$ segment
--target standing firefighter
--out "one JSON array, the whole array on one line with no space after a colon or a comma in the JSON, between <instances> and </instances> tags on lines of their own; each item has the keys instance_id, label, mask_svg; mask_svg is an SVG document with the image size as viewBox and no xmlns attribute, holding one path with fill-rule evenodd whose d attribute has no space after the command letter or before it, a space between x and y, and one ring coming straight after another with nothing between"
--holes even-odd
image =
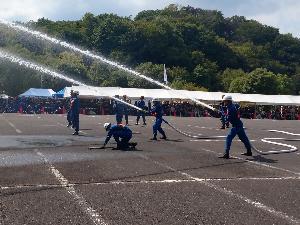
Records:
<instances>
[{"instance_id":1,"label":"standing firefighter","mask_svg":"<svg viewBox=\"0 0 300 225\"><path fill-rule=\"evenodd\" d=\"M142 117L143 121L143 125L146 125L145 112L143 111L138 111L137 114L136 125L140 124L139 123L140 117ZM144 96L141 96L139 101L137 102L136 106L144 110L145 110L145 105Z\"/></svg>"},{"instance_id":2,"label":"standing firefighter","mask_svg":"<svg viewBox=\"0 0 300 225\"><path fill-rule=\"evenodd\" d=\"M155 122L153 126L153 138L150 140L157 140L157 131L162 134L162 135L161 139L165 139L166 140L167 138L165 133L161 126L161 125L163 121L162 115L163 117L163 112L161 104L159 100L154 99L153 102L153 107L151 111L151 112L156 118Z\"/></svg>"},{"instance_id":3,"label":"standing firefighter","mask_svg":"<svg viewBox=\"0 0 300 225\"><path fill-rule=\"evenodd\" d=\"M71 98L70 96L70 101L68 101L67 108L68 106L67 119L68 123L67 127L73 126L72 125L72 119L73 121L72 116L71 102L74 94L72 89L71 91L70 94Z\"/></svg>"},{"instance_id":4,"label":"standing firefighter","mask_svg":"<svg viewBox=\"0 0 300 225\"><path fill-rule=\"evenodd\" d=\"M122 124L124 109L124 104L115 100L113 107L116 117L116 120L117 124ZM119 95L114 96L119 99Z\"/></svg>"},{"instance_id":5,"label":"standing firefighter","mask_svg":"<svg viewBox=\"0 0 300 225\"><path fill-rule=\"evenodd\" d=\"M235 104L233 104L233 101L231 96L228 95L223 97L223 101L225 106L227 107L227 114L228 120L232 125L232 127L226 139L225 152L223 156L221 158L229 159L229 154L232 141L237 134L239 138L242 142L243 142L247 150L247 152L242 154L248 156L252 156L251 145L249 140L245 132L242 121L240 120L239 111L238 113L239 107L239 106Z\"/></svg>"},{"instance_id":6,"label":"standing firefighter","mask_svg":"<svg viewBox=\"0 0 300 225\"><path fill-rule=\"evenodd\" d=\"M136 143L129 143L132 137L132 131L126 126L121 125L123 124L111 125L111 123L105 123L104 126L105 129L108 133L106 139L102 148L106 148L105 147L111 138L111 137L115 137L114 138L117 143L117 149L124 150L129 150L131 146L132 147L134 148L136 145Z\"/></svg>"},{"instance_id":7,"label":"standing firefighter","mask_svg":"<svg viewBox=\"0 0 300 225\"><path fill-rule=\"evenodd\" d=\"M129 125L129 121L128 117L129 113L129 109L127 105L123 104L123 111L126 124L127 125ZM125 95L123 95L123 100L124 102L128 102L127 96Z\"/></svg>"},{"instance_id":8,"label":"standing firefighter","mask_svg":"<svg viewBox=\"0 0 300 225\"><path fill-rule=\"evenodd\" d=\"M225 129L225 125L227 129L228 127L229 129L229 122L227 118L227 108L224 103L223 100L220 104L219 110L220 114L220 118L222 125L220 129ZM222 95L222 99L223 99L225 95Z\"/></svg>"},{"instance_id":9,"label":"standing firefighter","mask_svg":"<svg viewBox=\"0 0 300 225\"><path fill-rule=\"evenodd\" d=\"M74 91L73 93L73 97L71 101L71 106L72 122L72 126L75 130L76 131L72 134L75 135L79 135L79 121L80 105L79 99L78 97L79 93L78 91Z\"/></svg>"}]
</instances>

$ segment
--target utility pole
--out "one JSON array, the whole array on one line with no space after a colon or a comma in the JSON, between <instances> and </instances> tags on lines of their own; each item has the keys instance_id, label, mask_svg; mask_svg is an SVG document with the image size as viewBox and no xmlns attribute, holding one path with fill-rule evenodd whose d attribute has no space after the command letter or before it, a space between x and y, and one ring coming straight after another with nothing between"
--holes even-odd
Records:
<instances>
[{"instance_id":1,"label":"utility pole","mask_svg":"<svg viewBox=\"0 0 300 225\"><path fill-rule=\"evenodd\" d=\"M40 80L40 87L43 88L43 75L41 73Z\"/></svg>"}]
</instances>

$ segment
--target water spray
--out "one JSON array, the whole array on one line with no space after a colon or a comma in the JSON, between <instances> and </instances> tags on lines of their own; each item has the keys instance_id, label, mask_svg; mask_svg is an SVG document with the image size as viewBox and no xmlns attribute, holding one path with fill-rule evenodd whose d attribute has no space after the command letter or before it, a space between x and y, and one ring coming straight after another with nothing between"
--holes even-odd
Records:
<instances>
[{"instance_id":1,"label":"water spray","mask_svg":"<svg viewBox=\"0 0 300 225\"><path fill-rule=\"evenodd\" d=\"M89 86L81 82L77 81L62 74L56 72L44 67L22 59L0 50L0 58L6 59L13 63L41 72L49 75L56 78L62 79L71 83L87 87L95 92L96 96L99 91L92 86ZM264 152L258 149L252 144L252 148L258 153L262 155L289 153L297 151L297 147L290 145L285 144L276 142L269 140L288 140L283 138L266 138L262 139L262 143L263 142L271 144L290 148L290 150L284 150L272 151ZM167 121L163 119L165 123L177 132L187 137L198 139L216 139L221 137L203 137L191 135L184 132L174 126ZM108 97L131 107L140 111L144 111L144 110L136 106L115 97L111 96L106 96ZM274 130L270 130L270 132L284 133L295 136L300 136L300 134L295 134L287 132Z\"/></svg>"},{"instance_id":2,"label":"water spray","mask_svg":"<svg viewBox=\"0 0 300 225\"><path fill-rule=\"evenodd\" d=\"M163 88L170 90L175 90L170 87L160 82L146 76L125 66L95 54L87 50L83 50L73 45L55 38L51 37L46 34L36 31L30 29L24 26L20 25L0 19L0 24L3 24L10 28L24 32L30 34L39 39L46 40L52 43L57 44L63 47L82 54L97 60L101 62L117 68L126 72L133 75L146 80ZM92 88L92 87L68 77L27 61L21 59L3 52L0 52L0 57L7 59L22 66L36 70L67 81L78 85L85 86ZM265 154L263 155L272 154L288 153L296 151L298 149L294 146L287 145L280 143L269 141L266 139L262 139L262 141L267 143L272 144L283 146L292 148L291 150L271 151L267 152L263 152L259 150L254 146L252 146L254 150L260 154ZM196 103L214 111L219 111L211 106L192 97L183 95L186 98L191 100ZM188 137L195 138L201 138L198 136L190 135L178 129L166 121L165 121L169 126L179 133ZM134 105L128 103L112 96L106 96L141 111L145 111Z\"/></svg>"},{"instance_id":3,"label":"water spray","mask_svg":"<svg viewBox=\"0 0 300 225\"><path fill-rule=\"evenodd\" d=\"M8 53L1 50L0 51L0 58L8 60L13 63L15 63L21 66L23 66L27 68L35 70L42 73L47 74L55 78L58 78L77 85L84 86L90 89L91 90L95 91L97 97L98 90L95 89L95 87L86 85L86 84L68 77L68 76L58 73L42 66L22 59L18 57L12 55ZM112 96L105 96L110 98L123 103L124 104L136 109L140 111L144 111L144 110L136 106L117 98Z\"/></svg>"},{"instance_id":4,"label":"water spray","mask_svg":"<svg viewBox=\"0 0 300 225\"><path fill-rule=\"evenodd\" d=\"M8 53L1 50L0 51L0 58L2 58L8 60L13 63L15 63L21 66L27 67L27 68L35 70L42 73L47 74L55 78L63 79L63 80L79 85L86 86L84 83L77 81L64 75L58 73L39 65L33 63L22 59L18 57L12 55Z\"/></svg>"},{"instance_id":5,"label":"water spray","mask_svg":"<svg viewBox=\"0 0 300 225\"><path fill-rule=\"evenodd\" d=\"M87 50L84 50L66 42L52 37L44 33L37 31L35 31L24 26L11 22L10 22L0 19L0 24L6 25L7 27L27 33L28 33L39 39L47 40L48 41L55 44L59 45L63 47L82 54L92 58L100 61L101 62L117 68L126 72L133 75L146 80L163 88L170 90L176 90L162 83L144 75L127 67L126 66L110 60L104 57L95 54ZM207 108L214 111L218 110L209 105L196 99L189 96L184 95L182 96L193 101L194 102Z\"/></svg>"}]
</instances>

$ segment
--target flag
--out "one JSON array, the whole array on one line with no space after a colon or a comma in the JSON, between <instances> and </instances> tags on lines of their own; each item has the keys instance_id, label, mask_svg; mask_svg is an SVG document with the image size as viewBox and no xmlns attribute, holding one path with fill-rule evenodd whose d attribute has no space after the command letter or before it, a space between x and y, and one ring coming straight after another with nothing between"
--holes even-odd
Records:
<instances>
[{"instance_id":1,"label":"flag","mask_svg":"<svg viewBox=\"0 0 300 225\"><path fill-rule=\"evenodd\" d=\"M164 80L165 84L168 84L168 80L166 68L164 63Z\"/></svg>"}]
</instances>

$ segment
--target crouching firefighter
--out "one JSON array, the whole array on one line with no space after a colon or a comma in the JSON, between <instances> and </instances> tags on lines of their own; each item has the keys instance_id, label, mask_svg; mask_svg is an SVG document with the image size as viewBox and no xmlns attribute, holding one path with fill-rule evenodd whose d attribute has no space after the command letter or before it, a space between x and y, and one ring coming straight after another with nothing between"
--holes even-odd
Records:
<instances>
[{"instance_id":1,"label":"crouching firefighter","mask_svg":"<svg viewBox=\"0 0 300 225\"><path fill-rule=\"evenodd\" d=\"M252 156L251 145L249 140L245 132L242 121L240 120L239 111L239 107L237 104L233 104L233 101L231 96L228 95L223 97L223 100L224 104L227 108L227 117L228 121L232 124L232 127L226 139L225 149L225 153L224 154L221 158L229 159L229 154L232 141L237 134L239 138L242 141L245 146L247 150L247 152L241 155Z\"/></svg>"},{"instance_id":2,"label":"crouching firefighter","mask_svg":"<svg viewBox=\"0 0 300 225\"><path fill-rule=\"evenodd\" d=\"M161 104L159 100L155 99L153 99L153 107L150 113L156 117L156 119L153 126L153 138L150 139L153 140L157 140L157 132L161 133L162 136L161 139L165 139L166 140L167 138L165 133L161 126L161 125L163 121L163 112Z\"/></svg>"},{"instance_id":3,"label":"crouching firefighter","mask_svg":"<svg viewBox=\"0 0 300 225\"><path fill-rule=\"evenodd\" d=\"M123 124L111 125L111 123L105 123L104 126L105 130L108 132L107 135L106 139L102 148L106 148L105 147L111 138L111 137L115 137L114 138L117 143L117 149L122 150L130 150L128 149L133 148L138 144L136 143L130 143L129 141L131 140L132 136L132 131L126 126L121 125Z\"/></svg>"}]
</instances>

